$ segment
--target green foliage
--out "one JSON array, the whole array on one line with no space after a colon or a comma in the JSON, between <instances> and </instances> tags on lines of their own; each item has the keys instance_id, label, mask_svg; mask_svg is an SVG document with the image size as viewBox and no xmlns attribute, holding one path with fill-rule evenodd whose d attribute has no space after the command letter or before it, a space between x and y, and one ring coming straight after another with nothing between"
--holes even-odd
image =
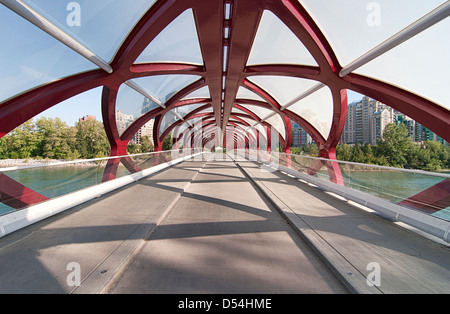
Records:
<instances>
[{"instance_id":1,"label":"green foliage","mask_svg":"<svg viewBox=\"0 0 450 314\"><path fill-rule=\"evenodd\" d=\"M401 167L434 171L445 169L450 169L450 147L445 147L442 143L428 140L421 144L412 142L409 136L405 125L389 124L386 128L382 138L377 145L364 144L358 143L350 145L348 144L341 144L336 147L336 158L339 160L378 165L397 167ZM318 150L317 145L313 144L299 148L291 147L291 154L300 154L314 156L318 156Z\"/></svg>"},{"instance_id":2,"label":"green foliage","mask_svg":"<svg viewBox=\"0 0 450 314\"><path fill-rule=\"evenodd\" d=\"M148 136L145 136L141 137L141 152L143 153L152 152L154 151L154 147L152 143L150 138Z\"/></svg>"},{"instance_id":3,"label":"green foliage","mask_svg":"<svg viewBox=\"0 0 450 314\"><path fill-rule=\"evenodd\" d=\"M36 122L28 121L0 139L0 159L13 158L11 159L42 158L64 159L95 158L109 156L110 146L102 123L95 120L89 120L78 122L74 127L70 127L58 118L40 118ZM358 143L353 145L343 144L336 146L336 156L338 160L398 167L404 167L434 171L444 169L450 169L450 147L445 147L441 142L427 141L421 144L412 142L404 125L389 124L386 128L382 138L377 145L362 144ZM145 136L141 138L141 145L130 143L127 149L129 154L150 152L154 149L150 139ZM315 156L319 153L317 145L313 144L299 148L291 146L291 153ZM163 141L162 150L171 150L173 143L172 136L168 135Z\"/></svg>"},{"instance_id":4,"label":"green foliage","mask_svg":"<svg viewBox=\"0 0 450 314\"><path fill-rule=\"evenodd\" d=\"M102 123L96 120L86 120L84 121L80 121L76 123L75 128L77 129L76 138L76 148L83 158L96 158L105 157L109 155L109 144L105 130Z\"/></svg>"},{"instance_id":5,"label":"green foliage","mask_svg":"<svg viewBox=\"0 0 450 314\"><path fill-rule=\"evenodd\" d=\"M298 148L300 153L304 155L312 156L317 157L319 153L319 150L317 145L315 144L311 144L303 146L299 148ZM293 149L295 148L291 148L291 153L294 154Z\"/></svg>"},{"instance_id":6,"label":"green foliage","mask_svg":"<svg viewBox=\"0 0 450 314\"><path fill-rule=\"evenodd\" d=\"M401 123L399 127L394 123L387 125L383 134L383 138L378 143L377 147L379 154L385 156L389 165L395 167L401 167L407 163L407 158L412 148L412 142L408 134L407 126Z\"/></svg>"},{"instance_id":7,"label":"green foliage","mask_svg":"<svg viewBox=\"0 0 450 314\"><path fill-rule=\"evenodd\" d=\"M405 125L389 124L386 128L382 138L377 145L361 144L357 143L354 145L342 144L337 146L336 153L337 159L347 161L397 167L401 167L433 171L445 169L450 169L450 148L443 145L442 143L434 141L426 141L422 144L412 142L409 136Z\"/></svg>"},{"instance_id":8,"label":"green foliage","mask_svg":"<svg viewBox=\"0 0 450 314\"><path fill-rule=\"evenodd\" d=\"M153 152L154 148L153 144L148 136L142 136L141 139L141 143L139 144L134 143L130 142L127 147L127 150L128 154L135 154Z\"/></svg>"},{"instance_id":9,"label":"green foliage","mask_svg":"<svg viewBox=\"0 0 450 314\"><path fill-rule=\"evenodd\" d=\"M40 140L40 136L34 132L34 126L32 122L28 121L17 128L4 137L5 139L4 148L2 149L6 150L6 156L9 152L9 157L1 157L4 158L28 158L34 155L38 149Z\"/></svg>"},{"instance_id":10,"label":"green foliage","mask_svg":"<svg viewBox=\"0 0 450 314\"><path fill-rule=\"evenodd\" d=\"M173 143L172 134L168 134L164 140L162 146L162 150L164 151L168 150L172 150Z\"/></svg>"},{"instance_id":11,"label":"green foliage","mask_svg":"<svg viewBox=\"0 0 450 314\"><path fill-rule=\"evenodd\" d=\"M127 146L127 153L130 154L137 154L141 153L141 146L137 144L130 142Z\"/></svg>"},{"instance_id":12,"label":"green foliage","mask_svg":"<svg viewBox=\"0 0 450 314\"><path fill-rule=\"evenodd\" d=\"M58 118L48 118L42 117L35 122L29 120L2 138L0 138L0 159L5 159L10 158L14 159L39 158L64 159L90 158L101 157L109 155L110 147L102 123L94 120L90 120L78 122L75 127L70 127Z\"/></svg>"},{"instance_id":13,"label":"green foliage","mask_svg":"<svg viewBox=\"0 0 450 314\"><path fill-rule=\"evenodd\" d=\"M292 147L291 146L290 151L291 154L300 155L301 151L299 147Z\"/></svg>"},{"instance_id":14,"label":"green foliage","mask_svg":"<svg viewBox=\"0 0 450 314\"><path fill-rule=\"evenodd\" d=\"M442 143L434 141L426 140L423 144L419 145L414 145L410 151L408 160L408 164L413 168L418 169L433 170L450 169L450 149L448 146L446 149Z\"/></svg>"},{"instance_id":15,"label":"green foliage","mask_svg":"<svg viewBox=\"0 0 450 314\"><path fill-rule=\"evenodd\" d=\"M76 142L76 136L77 130L73 128L68 127L66 123L61 121L59 117L54 119L43 117L36 122L36 135L40 138L38 150L36 153L45 158L58 159L72 159L76 158L76 150L75 146Z\"/></svg>"}]
</instances>

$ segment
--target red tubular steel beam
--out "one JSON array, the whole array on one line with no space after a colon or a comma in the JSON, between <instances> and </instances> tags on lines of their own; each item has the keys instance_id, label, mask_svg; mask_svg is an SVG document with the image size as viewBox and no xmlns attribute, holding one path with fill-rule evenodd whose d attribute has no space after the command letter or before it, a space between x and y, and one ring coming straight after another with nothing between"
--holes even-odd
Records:
<instances>
[{"instance_id":1,"label":"red tubular steel beam","mask_svg":"<svg viewBox=\"0 0 450 314\"><path fill-rule=\"evenodd\" d=\"M231 35L228 46L228 59L226 73L226 89L224 103L222 129L225 129L232 110L238 89L243 79L243 74L247 61L263 10L263 7L266 1L247 0L245 1L232 1L233 9L230 26L231 31Z\"/></svg>"},{"instance_id":2,"label":"red tubular steel beam","mask_svg":"<svg viewBox=\"0 0 450 314\"><path fill-rule=\"evenodd\" d=\"M15 209L19 209L42 202L50 199L46 197L19 183L6 175L0 172L0 202L1 202Z\"/></svg>"},{"instance_id":3,"label":"red tubular steel beam","mask_svg":"<svg viewBox=\"0 0 450 314\"><path fill-rule=\"evenodd\" d=\"M407 115L450 143L450 110L413 93L387 83L361 75L351 73L341 78L339 74L342 67L326 38L312 18L298 0L235 0L231 1L189 0L159 0L147 11L125 39L111 63L114 72L110 74L102 70L95 70L77 74L38 87L0 103L0 138L43 111L71 97L97 87L103 87L101 107L104 126L111 146L111 156L126 155L126 148L130 140L139 128L151 119L155 117L155 128L153 136L156 150L161 150L164 137L168 132L159 135L161 119L170 109L201 100L180 100L183 96L202 86L208 86L211 97L208 102L214 108L214 122L206 121L202 127L215 123L224 133L232 117L232 108L236 103L259 105L272 110L281 116L285 125L285 136L282 142L285 151L289 150L291 135L289 118L300 124L312 137L319 147L319 157L336 160L335 151L344 128L347 105L346 89L350 89L380 101ZM246 79L254 75L283 75L319 81L330 87L333 97L333 119L329 135L326 139L307 121L288 109L280 111L281 107L269 93ZM186 74L199 75L202 79L185 88L169 100L166 108L157 108L139 118L122 134L118 134L115 115L117 94L120 86L128 80L148 75ZM319 66L285 65L271 64L246 67L247 60L264 10L270 10L291 30L313 56ZM193 65L177 63L151 63L135 64L135 60L155 37L176 18L187 9L193 10L204 65ZM0 194L7 195L8 188L14 187L14 191L24 190L24 196L17 197L17 207L41 199L37 192L32 193L15 182L9 187L4 184L0 186ZM266 103L236 99L237 89L242 86L247 88L264 98ZM327 169L333 182L342 183L342 176L336 163L328 162ZM117 163L111 161L104 175L104 180L115 177ZM224 20L224 2L232 5L232 16L230 20ZM223 49L226 44L228 48L227 68L223 70ZM437 186L416 198L423 198L433 194L442 186ZM125 160L124 165L132 171L139 169L129 160ZM230 27L230 37L224 40L223 32L224 26ZM308 170L313 174L320 169L323 163L318 163ZM270 153L270 132L267 132L267 148ZM223 91L222 79L225 74L227 87ZM222 91L225 92L223 112L222 107ZM198 112L189 115L189 119L197 116ZM178 123L168 127L173 129ZM247 112L253 120L254 115ZM269 127L263 122L263 127Z\"/></svg>"},{"instance_id":4,"label":"red tubular steel beam","mask_svg":"<svg viewBox=\"0 0 450 314\"><path fill-rule=\"evenodd\" d=\"M220 127L221 116L222 90L223 46L222 42L224 25L223 21L224 13L224 5L222 1L210 1L196 0L191 2L194 8L194 12L196 25L205 68L207 69L205 76L206 82L209 87L211 99L211 104L214 109L216 123Z\"/></svg>"},{"instance_id":5,"label":"red tubular steel beam","mask_svg":"<svg viewBox=\"0 0 450 314\"><path fill-rule=\"evenodd\" d=\"M0 104L0 138L35 116L49 108L71 97L96 87L101 86L102 82L109 75L101 70L96 70L64 78L59 80L31 90L6 101Z\"/></svg>"},{"instance_id":6,"label":"red tubular steel beam","mask_svg":"<svg viewBox=\"0 0 450 314\"><path fill-rule=\"evenodd\" d=\"M413 196L398 203L400 205L416 209L431 214L446 208L450 206L450 179L445 179L439 183Z\"/></svg>"}]
</instances>

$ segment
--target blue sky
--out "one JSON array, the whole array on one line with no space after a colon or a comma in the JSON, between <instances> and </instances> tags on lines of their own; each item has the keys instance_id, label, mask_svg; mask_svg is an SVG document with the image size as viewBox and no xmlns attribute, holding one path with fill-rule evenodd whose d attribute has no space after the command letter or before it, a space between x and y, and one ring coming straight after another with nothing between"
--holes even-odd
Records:
<instances>
[{"instance_id":1,"label":"blue sky","mask_svg":"<svg viewBox=\"0 0 450 314\"><path fill-rule=\"evenodd\" d=\"M74 125L82 116L88 115L92 115L96 116L97 120L102 121L101 108L101 99L102 87L98 87L75 96L52 107L43 112L34 118L35 119L43 116L49 118L59 117L63 121L64 121L70 126Z\"/></svg>"}]
</instances>

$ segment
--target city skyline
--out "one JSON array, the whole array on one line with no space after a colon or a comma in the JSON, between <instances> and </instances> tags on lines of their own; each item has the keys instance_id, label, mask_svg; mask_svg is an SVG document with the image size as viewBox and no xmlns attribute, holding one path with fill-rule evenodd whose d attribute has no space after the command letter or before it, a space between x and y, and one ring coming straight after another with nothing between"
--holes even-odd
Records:
<instances>
[{"instance_id":1,"label":"city skyline","mask_svg":"<svg viewBox=\"0 0 450 314\"><path fill-rule=\"evenodd\" d=\"M58 117L69 126L73 126L84 116L95 116L98 121L103 122L101 110L101 98L102 88L98 87L75 96L62 102L34 117L34 119L38 119L41 117L54 118ZM351 90L347 90L348 96L348 106L362 101L363 98L367 96L358 93ZM293 127L293 146L297 143L301 143L306 140L308 144L311 143L310 135L296 132ZM371 142L367 140L367 134L366 136L366 140L360 140L357 142L376 144L376 142ZM440 137L435 135L427 135L428 138L435 139L440 139ZM348 141L342 140L341 143L354 143L357 141ZM418 138L415 133L419 131L414 131L411 136ZM299 136L303 139L299 142ZM414 126L415 128L419 128L419 126ZM430 133L427 129L425 132ZM377 101L373 99L369 97L369 99ZM345 133L343 131L343 139ZM378 139L380 135L378 132Z\"/></svg>"}]
</instances>

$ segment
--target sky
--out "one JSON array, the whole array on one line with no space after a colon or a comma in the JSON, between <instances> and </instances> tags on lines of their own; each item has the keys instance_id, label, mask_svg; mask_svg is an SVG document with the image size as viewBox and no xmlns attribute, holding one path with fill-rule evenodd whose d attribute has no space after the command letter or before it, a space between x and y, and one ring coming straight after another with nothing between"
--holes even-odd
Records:
<instances>
[{"instance_id":1,"label":"sky","mask_svg":"<svg viewBox=\"0 0 450 314\"><path fill-rule=\"evenodd\" d=\"M50 108L33 118L37 119L41 117L53 118L58 117L70 126L75 125L79 118L88 115L94 115L98 121L102 121L101 108L101 99L102 87L97 87L68 99Z\"/></svg>"}]
</instances>

